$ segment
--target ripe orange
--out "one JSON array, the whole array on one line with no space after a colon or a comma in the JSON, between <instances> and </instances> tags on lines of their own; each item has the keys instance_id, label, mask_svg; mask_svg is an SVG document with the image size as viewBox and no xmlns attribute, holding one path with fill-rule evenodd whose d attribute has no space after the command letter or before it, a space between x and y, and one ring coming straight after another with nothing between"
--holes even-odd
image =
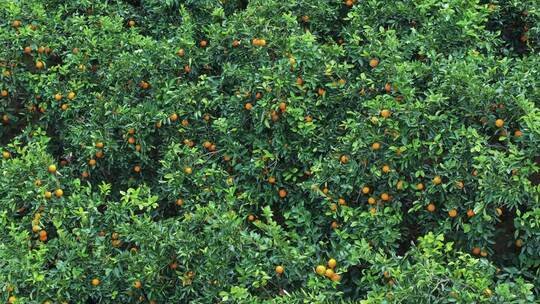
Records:
<instances>
[{"instance_id":1,"label":"ripe orange","mask_svg":"<svg viewBox=\"0 0 540 304\"><path fill-rule=\"evenodd\" d=\"M515 242L515 246L519 248L521 248L523 245L523 240L519 239L518 238Z\"/></svg>"},{"instance_id":2,"label":"ripe orange","mask_svg":"<svg viewBox=\"0 0 540 304\"><path fill-rule=\"evenodd\" d=\"M279 105L279 108L282 113L286 112L286 110L287 106L285 102L281 102Z\"/></svg>"},{"instance_id":3,"label":"ripe orange","mask_svg":"<svg viewBox=\"0 0 540 304\"><path fill-rule=\"evenodd\" d=\"M319 96L323 96L324 95L326 91L322 88L319 88L317 93L318 93Z\"/></svg>"},{"instance_id":4,"label":"ripe orange","mask_svg":"<svg viewBox=\"0 0 540 304\"><path fill-rule=\"evenodd\" d=\"M305 115L305 120L307 123L312 122L313 118L309 115L307 115L306 117Z\"/></svg>"},{"instance_id":5,"label":"ripe orange","mask_svg":"<svg viewBox=\"0 0 540 304\"><path fill-rule=\"evenodd\" d=\"M317 274L322 275L324 275L326 271L326 267L322 265L318 265L316 268L316 270L315 270Z\"/></svg>"},{"instance_id":6,"label":"ripe orange","mask_svg":"<svg viewBox=\"0 0 540 304\"><path fill-rule=\"evenodd\" d=\"M390 166L386 165L385 164L382 168L382 171L385 173L389 173L391 170Z\"/></svg>"},{"instance_id":7,"label":"ripe orange","mask_svg":"<svg viewBox=\"0 0 540 304\"><path fill-rule=\"evenodd\" d=\"M514 132L514 136L519 138L520 137L524 136L523 135L523 132L519 130L517 130Z\"/></svg>"},{"instance_id":8,"label":"ripe orange","mask_svg":"<svg viewBox=\"0 0 540 304\"><path fill-rule=\"evenodd\" d=\"M73 100L76 96L77 95L73 92L69 92L67 96L67 97L69 100Z\"/></svg>"},{"instance_id":9,"label":"ripe orange","mask_svg":"<svg viewBox=\"0 0 540 304\"><path fill-rule=\"evenodd\" d=\"M403 188L403 181L399 180L396 185L396 187L398 190L402 190Z\"/></svg>"},{"instance_id":10,"label":"ripe orange","mask_svg":"<svg viewBox=\"0 0 540 304\"><path fill-rule=\"evenodd\" d=\"M128 23L129 28L130 27L134 27L135 25L135 21L134 20L130 20Z\"/></svg>"},{"instance_id":11,"label":"ripe orange","mask_svg":"<svg viewBox=\"0 0 540 304\"><path fill-rule=\"evenodd\" d=\"M249 111L250 110L254 107L253 106L252 104L248 102L248 103L245 104L244 108Z\"/></svg>"},{"instance_id":12,"label":"ripe orange","mask_svg":"<svg viewBox=\"0 0 540 304\"><path fill-rule=\"evenodd\" d=\"M340 158L340 162L343 164L344 164L348 163L349 159L350 158L346 155L342 155Z\"/></svg>"},{"instance_id":13,"label":"ripe orange","mask_svg":"<svg viewBox=\"0 0 540 304\"><path fill-rule=\"evenodd\" d=\"M62 104L61 107L62 110L65 111L69 108L69 105L67 104Z\"/></svg>"},{"instance_id":14,"label":"ripe orange","mask_svg":"<svg viewBox=\"0 0 540 304\"><path fill-rule=\"evenodd\" d=\"M208 44L209 43L205 40L201 40L199 44L201 46L199 47L205 48Z\"/></svg>"},{"instance_id":15,"label":"ripe orange","mask_svg":"<svg viewBox=\"0 0 540 304\"><path fill-rule=\"evenodd\" d=\"M54 99L57 101L58 101L62 100L63 96L59 93L58 93L54 95Z\"/></svg>"},{"instance_id":16,"label":"ripe orange","mask_svg":"<svg viewBox=\"0 0 540 304\"><path fill-rule=\"evenodd\" d=\"M249 214L248 217L248 221L253 222L255 220L255 216L253 214Z\"/></svg>"},{"instance_id":17,"label":"ripe orange","mask_svg":"<svg viewBox=\"0 0 540 304\"><path fill-rule=\"evenodd\" d=\"M104 147L104 143L102 142L97 142L95 145L96 148L102 149Z\"/></svg>"},{"instance_id":18,"label":"ripe orange","mask_svg":"<svg viewBox=\"0 0 540 304\"><path fill-rule=\"evenodd\" d=\"M382 193L381 195L381 199L384 201L389 201L390 199L390 198L389 194L385 193Z\"/></svg>"},{"instance_id":19,"label":"ripe orange","mask_svg":"<svg viewBox=\"0 0 540 304\"><path fill-rule=\"evenodd\" d=\"M134 137L128 137L128 143L131 144L135 144L136 141Z\"/></svg>"},{"instance_id":20,"label":"ripe orange","mask_svg":"<svg viewBox=\"0 0 540 304\"><path fill-rule=\"evenodd\" d=\"M384 118L389 118L391 115L391 111L386 109L382 109L384 110L381 110L380 115Z\"/></svg>"},{"instance_id":21,"label":"ripe orange","mask_svg":"<svg viewBox=\"0 0 540 304\"><path fill-rule=\"evenodd\" d=\"M188 175L192 174L192 172L193 172L191 167L185 167L184 170L185 174L189 174Z\"/></svg>"},{"instance_id":22,"label":"ripe orange","mask_svg":"<svg viewBox=\"0 0 540 304\"><path fill-rule=\"evenodd\" d=\"M56 165L52 164L48 166L48 172L52 173L56 173L57 169Z\"/></svg>"},{"instance_id":23,"label":"ripe orange","mask_svg":"<svg viewBox=\"0 0 540 304\"><path fill-rule=\"evenodd\" d=\"M55 192L55 196L59 198L63 196L64 193L62 189L58 188L60 189L56 189Z\"/></svg>"},{"instance_id":24,"label":"ripe orange","mask_svg":"<svg viewBox=\"0 0 540 304\"><path fill-rule=\"evenodd\" d=\"M88 162L89 165L91 166L95 166L96 164L96 160L94 159L90 159Z\"/></svg>"},{"instance_id":25,"label":"ripe orange","mask_svg":"<svg viewBox=\"0 0 540 304\"><path fill-rule=\"evenodd\" d=\"M481 249L477 247L473 247L472 252L474 255L479 255L481 250L479 250Z\"/></svg>"},{"instance_id":26,"label":"ripe orange","mask_svg":"<svg viewBox=\"0 0 540 304\"><path fill-rule=\"evenodd\" d=\"M239 46L240 45L240 41L235 39L232 44L233 47L235 48Z\"/></svg>"},{"instance_id":27,"label":"ripe orange","mask_svg":"<svg viewBox=\"0 0 540 304\"><path fill-rule=\"evenodd\" d=\"M334 270L329 268L325 270L325 276L329 278L334 274Z\"/></svg>"},{"instance_id":28,"label":"ripe orange","mask_svg":"<svg viewBox=\"0 0 540 304\"><path fill-rule=\"evenodd\" d=\"M169 119L173 122L174 122L178 119L178 115L176 113L172 113L171 115L170 113Z\"/></svg>"},{"instance_id":29,"label":"ripe orange","mask_svg":"<svg viewBox=\"0 0 540 304\"><path fill-rule=\"evenodd\" d=\"M437 175L437 176L434 177L432 181L434 183L432 184L438 185L442 183L442 181L441 177Z\"/></svg>"},{"instance_id":30,"label":"ripe orange","mask_svg":"<svg viewBox=\"0 0 540 304\"><path fill-rule=\"evenodd\" d=\"M435 205L433 203L429 203L431 204L428 204L427 209L429 212L434 212L436 209Z\"/></svg>"},{"instance_id":31,"label":"ripe orange","mask_svg":"<svg viewBox=\"0 0 540 304\"><path fill-rule=\"evenodd\" d=\"M381 144L377 142L376 142L374 143L373 143L371 147L372 147L373 150L379 150L381 148Z\"/></svg>"},{"instance_id":32,"label":"ripe orange","mask_svg":"<svg viewBox=\"0 0 540 304\"><path fill-rule=\"evenodd\" d=\"M470 218L474 216L475 216L475 214L474 210L470 209L468 209L467 212L467 216Z\"/></svg>"},{"instance_id":33,"label":"ripe orange","mask_svg":"<svg viewBox=\"0 0 540 304\"><path fill-rule=\"evenodd\" d=\"M180 207L183 205L183 200L182 198L178 198L176 201L176 205Z\"/></svg>"},{"instance_id":34,"label":"ripe orange","mask_svg":"<svg viewBox=\"0 0 540 304\"><path fill-rule=\"evenodd\" d=\"M275 177L271 176L268 178L268 182L271 184L275 184L276 182L276 181Z\"/></svg>"},{"instance_id":35,"label":"ripe orange","mask_svg":"<svg viewBox=\"0 0 540 304\"><path fill-rule=\"evenodd\" d=\"M182 48L177 51L177 55L180 57L184 57L185 55L185 50Z\"/></svg>"},{"instance_id":36,"label":"ripe orange","mask_svg":"<svg viewBox=\"0 0 540 304\"><path fill-rule=\"evenodd\" d=\"M22 22L20 20L16 20L12 22L12 27L17 28L21 26L22 24Z\"/></svg>"},{"instance_id":37,"label":"ripe orange","mask_svg":"<svg viewBox=\"0 0 540 304\"><path fill-rule=\"evenodd\" d=\"M44 194L44 196L46 199L50 199L52 197L52 193L50 191L46 191Z\"/></svg>"},{"instance_id":38,"label":"ripe orange","mask_svg":"<svg viewBox=\"0 0 540 304\"><path fill-rule=\"evenodd\" d=\"M287 195L288 194L286 190L284 189L280 189L278 192L280 198L285 198Z\"/></svg>"},{"instance_id":39,"label":"ripe orange","mask_svg":"<svg viewBox=\"0 0 540 304\"><path fill-rule=\"evenodd\" d=\"M373 59L370 59L369 63L370 67L374 68L378 66L379 63L379 59L375 58L371 58Z\"/></svg>"},{"instance_id":40,"label":"ripe orange","mask_svg":"<svg viewBox=\"0 0 540 304\"><path fill-rule=\"evenodd\" d=\"M376 202L375 198L371 197L369 198L368 199L368 203L371 205L375 204Z\"/></svg>"},{"instance_id":41,"label":"ripe orange","mask_svg":"<svg viewBox=\"0 0 540 304\"><path fill-rule=\"evenodd\" d=\"M14 296L9 296L8 301L7 303L10 304L14 304L17 300L18 299Z\"/></svg>"},{"instance_id":42,"label":"ripe orange","mask_svg":"<svg viewBox=\"0 0 540 304\"><path fill-rule=\"evenodd\" d=\"M504 125L504 120L501 119L497 119L495 122L495 126L498 128L502 128Z\"/></svg>"},{"instance_id":43,"label":"ripe orange","mask_svg":"<svg viewBox=\"0 0 540 304\"><path fill-rule=\"evenodd\" d=\"M279 275L283 274L284 270L284 267L280 265L279 265L275 267L275 272Z\"/></svg>"},{"instance_id":44,"label":"ripe orange","mask_svg":"<svg viewBox=\"0 0 540 304\"><path fill-rule=\"evenodd\" d=\"M40 232L39 230L39 240L44 242L45 241L47 240L47 232L45 230L41 230Z\"/></svg>"},{"instance_id":45,"label":"ripe orange","mask_svg":"<svg viewBox=\"0 0 540 304\"><path fill-rule=\"evenodd\" d=\"M344 206L347 204L345 200L346 199L340 198L338 200L339 205Z\"/></svg>"},{"instance_id":46,"label":"ripe orange","mask_svg":"<svg viewBox=\"0 0 540 304\"><path fill-rule=\"evenodd\" d=\"M452 209L448 211L448 215L452 218L455 218L457 215L457 211L456 209Z\"/></svg>"},{"instance_id":47,"label":"ripe orange","mask_svg":"<svg viewBox=\"0 0 540 304\"><path fill-rule=\"evenodd\" d=\"M496 208L496 212L498 216L501 216L503 213L502 209L500 208Z\"/></svg>"},{"instance_id":48,"label":"ripe orange","mask_svg":"<svg viewBox=\"0 0 540 304\"><path fill-rule=\"evenodd\" d=\"M424 188L424 184L422 183L418 183L416 186L417 190L423 190Z\"/></svg>"},{"instance_id":49,"label":"ripe orange","mask_svg":"<svg viewBox=\"0 0 540 304\"><path fill-rule=\"evenodd\" d=\"M141 167L139 165L135 165L137 166L134 166L133 171L136 173L140 173L141 171Z\"/></svg>"},{"instance_id":50,"label":"ripe orange","mask_svg":"<svg viewBox=\"0 0 540 304\"><path fill-rule=\"evenodd\" d=\"M331 277L330 279L335 282L336 282L340 281L341 277L339 274L334 273ZM351 0L347 0L349 1Z\"/></svg>"},{"instance_id":51,"label":"ripe orange","mask_svg":"<svg viewBox=\"0 0 540 304\"><path fill-rule=\"evenodd\" d=\"M331 224L331 228L333 229L337 229L339 226L339 224L335 221L334 220Z\"/></svg>"},{"instance_id":52,"label":"ripe orange","mask_svg":"<svg viewBox=\"0 0 540 304\"><path fill-rule=\"evenodd\" d=\"M5 97L9 96L8 95L8 91L7 90L3 90L0 92L0 96Z\"/></svg>"},{"instance_id":53,"label":"ripe orange","mask_svg":"<svg viewBox=\"0 0 540 304\"><path fill-rule=\"evenodd\" d=\"M368 186L364 186L362 189L362 193L364 194L368 194L370 192L370 188Z\"/></svg>"},{"instance_id":54,"label":"ripe orange","mask_svg":"<svg viewBox=\"0 0 540 304\"><path fill-rule=\"evenodd\" d=\"M4 159L9 159L11 156L10 152L6 151L4 151L3 150L2 155Z\"/></svg>"},{"instance_id":55,"label":"ripe orange","mask_svg":"<svg viewBox=\"0 0 540 304\"><path fill-rule=\"evenodd\" d=\"M458 181L457 183L456 181L456 187L460 189L463 189L464 187L464 183L462 181Z\"/></svg>"},{"instance_id":56,"label":"ripe orange","mask_svg":"<svg viewBox=\"0 0 540 304\"><path fill-rule=\"evenodd\" d=\"M329 268L334 269L336 267L337 263L338 262L334 259L332 258L328 260L327 264Z\"/></svg>"},{"instance_id":57,"label":"ripe orange","mask_svg":"<svg viewBox=\"0 0 540 304\"><path fill-rule=\"evenodd\" d=\"M133 285L134 285L134 288L139 289L143 286L142 285L141 281L137 280L136 280Z\"/></svg>"},{"instance_id":58,"label":"ripe orange","mask_svg":"<svg viewBox=\"0 0 540 304\"><path fill-rule=\"evenodd\" d=\"M91 284L94 286L97 286L101 284L99 283L101 283L99 279L95 278L91 280Z\"/></svg>"},{"instance_id":59,"label":"ripe orange","mask_svg":"<svg viewBox=\"0 0 540 304\"><path fill-rule=\"evenodd\" d=\"M302 86L303 84L304 83L302 78L300 77L299 76L296 80L297 85Z\"/></svg>"}]
</instances>

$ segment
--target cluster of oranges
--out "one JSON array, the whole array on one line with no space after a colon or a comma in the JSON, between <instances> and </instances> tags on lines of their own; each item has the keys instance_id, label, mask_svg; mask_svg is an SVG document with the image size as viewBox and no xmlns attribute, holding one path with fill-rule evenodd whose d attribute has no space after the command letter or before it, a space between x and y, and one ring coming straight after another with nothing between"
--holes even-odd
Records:
<instances>
[{"instance_id":1,"label":"cluster of oranges","mask_svg":"<svg viewBox=\"0 0 540 304\"><path fill-rule=\"evenodd\" d=\"M332 258L327 261L327 266L321 265L316 266L315 271L318 275L324 276L331 280L335 282L339 282L341 280L341 276L337 273L335 271L336 265L337 267L337 261Z\"/></svg>"}]
</instances>

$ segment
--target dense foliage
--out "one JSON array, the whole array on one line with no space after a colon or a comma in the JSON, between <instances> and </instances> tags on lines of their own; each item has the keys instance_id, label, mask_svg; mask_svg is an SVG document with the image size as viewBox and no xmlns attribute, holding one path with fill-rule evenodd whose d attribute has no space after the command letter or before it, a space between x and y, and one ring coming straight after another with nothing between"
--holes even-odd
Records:
<instances>
[{"instance_id":1,"label":"dense foliage","mask_svg":"<svg viewBox=\"0 0 540 304\"><path fill-rule=\"evenodd\" d=\"M0 301L11 303L531 303L540 300L540 3L536 0L477 1L473 0L344 0L4 0L0 2L0 150Z\"/></svg>"}]
</instances>

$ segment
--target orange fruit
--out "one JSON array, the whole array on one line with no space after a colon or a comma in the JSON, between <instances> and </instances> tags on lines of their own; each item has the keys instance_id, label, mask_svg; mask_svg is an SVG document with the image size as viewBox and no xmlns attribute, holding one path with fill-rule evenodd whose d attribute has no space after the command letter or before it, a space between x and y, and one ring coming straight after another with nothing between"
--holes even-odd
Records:
<instances>
[{"instance_id":1,"label":"orange fruit","mask_svg":"<svg viewBox=\"0 0 540 304\"><path fill-rule=\"evenodd\" d=\"M479 255L481 250L479 250L481 249L477 247L473 247L472 252L474 255Z\"/></svg>"},{"instance_id":2,"label":"orange fruit","mask_svg":"<svg viewBox=\"0 0 540 304\"><path fill-rule=\"evenodd\" d=\"M504 120L501 119L497 119L495 122L495 126L498 128L502 128L504 125Z\"/></svg>"},{"instance_id":3,"label":"orange fruit","mask_svg":"<svg viewBox=\"0 0 540 304\"><path fill-rule=\"evenodd\" d=\"M523 135L523 132L519 130L517 130L514 132L514 136L519 138L520 137L524 136Z\"/></svg>"},{"instance_id":4,"label":"orange fruit","mask_svg":"<svg viewBox=\"0 0 540 304\"><path fill-rule=\"evenodd\" d=\"M391 115L391 111L386 109L383 109L380 113L380 115L384 118L389 118Z\"/></svg>"},{"instance_id":5,"label":"orange fruit","mask_svg":"<svg viewBox=\"0 0 540 304\"><path fill-rule=\"evenodd\" d=\"M180 207L183 205L183 200L182 198L178 198L176 201L176 205Z\"/></svg>"},{"instance_id":6,"label":"orange fruit","mask_svg":"<svg viewBox=\"0 0 540 304\"><path fill-rule=\"evenodd\" d=\"M372 144L371 148L374 150L379 150L381 148L381 144L377 142L376 142Z\"/></svg>"},{"instance_id":7,"label":"orange fruit","mask_svg":"<svg viewBox=\"0 0 540 304\"><path fill-rule=\"evenodd\" d=\"M177 55L180 57L184 57L185 55L185 50L182 48L177 51Z\"/></svg>"},{"instance_id":8,"label":"orange fruit","mask_svg":"<svg viewBox=\"0 0 540 304\"><path fill-rule=\"evenodd\" d=\"M254 107L253 106L252 104L248 102L248 104L247 102L244 106L245 109L249 111L250 110Z\"/></svg>"},{"instance_id":9,"label":"orange fruit","mask_svg":"<svg viewBox=\"0 0 540 304\"><path fill-rule=\"evenodd\" d=\"M389 173L391 170L390 166L386 165L385 164L382 168L382 171L385 173Z\"/></svg>"},{"instance_id":10,"label":"orange fruit","mask_svg":"<svg viewBox=\"0 0 540 304\"><path fill-rule=\"evenodd\" d=\"M62 189L58 188L60 189L56 189L55 192L55 196L59 198L63 196L64 193Z\"/></svg>"},{"instance_id":11,"label":"orange fruit","mask_svg":"<svg viewBox=\"0 0 540 304\"><path fill-rule=\"evenodd\" d=\"M396 185L396 187L398 190L402 190L403 188L403 181L399 180Z\"/></svg>"},{"instance_id":12,"label":"orange fruit","mask_svg":"<svg viewBox=\"0 0 540 304\"><path fill-rule=\"evenodd\" d=\"M104 147L104 143L102 142L97 142L95 145L96 148L102 149Z\"/></svg>"},{"instance_id":13,"label":"orange fruit","mask_svg":"<svg viewBox=\"0 0 540 304\"><path fill-rule=\"evenodd\" d=\"M343 164L344 164L348 163L349 159L350 158L346 155L342 155L340 158L340 162Z\"/></svg>"},{"instance_id":14,"label":"orange fruit","mask_svg":"<svg viewBox=\"0 0 540 304\"><path fill-rule=\"evenodd\" d=\"M235 39L232 44L232 46L236 48L237 47L240 45L240 41Z\"/></svg>"},{"instance_id":15,"label":"orange fruit","mask_svg":"<svg viewBox=\"0 0 540 304\"><path fill-rule=\"evenodd\" d=\"M310 115L306 115L308 116L305 116L305 121L308 123L313 121L313 119Z\"/></svg>"},{"instance_id":16,"label":"orange fruit","mask_svg":"<svg viewBox=\"0 0 540 304\"><path fill-rule=\"evenodd\" d=\"M432 181L434 183L432 184L438 185L442 183L442 180L440 176L435 176Z\"/></svg>"},{"instance_id":17,"label":"orange fruit","mask_svg":"<svg viewBox=\"0 0 540 304\"><path fill-rule=\"evenodd\" d=\"M40 232L39 230L39 240L42 241L46 241L47 239L47 232L45 230L41 230Z\"/></svg>"},{"instance_id":18,"label":"orange fruit","mask_svg":"<svg viewBox=\"0 0 540 304\"><path fill-rule=\"evenodd\" d=\"M135 25L135 21L134 20L130 20L128 23L129 28L130 27L134 27Z\"/></svg>"},{"instance_id":19,"label":"orange fruit","mask_svg":"<svg viewBox=\"0 0 540 304\"><path fill-rule=\"evenodd\" d=\"M460 189L463 189L464 187L464 183L462 181L458 181L457 183L456 181L456 187Z\"/></svg>"},{"instance_id":20,"label":"orange fruit","mask_svg":"<svg viewBox=\"0 0 540 304\"><path fill-rule=\"evenodd\" d=\"M96 164L96 160L94 159L90 159L88 162L89 165L91 166L95 166Z\"/></svg>"},{"instance_id":21,"label":"orange fruit","mask_svg":"<svg viewBox=\"0 0 540 304\"><path fill-rule=\"evenodd\" d=\"M389 201L390 199L390 198L389 194L385 193L382 193L381 195L381 199L384 201Z\"/></svg>"},{"instance_id":22,"label":"orange fruit","mask_svg":"<svg viewBox=\"0 0 540 304\"><path fill-rule=\"evenodd\" d=\"M248 217L248 221L253 222L255 220L255 216L253 214L249 214Z\"/></svg>"},{"instance_id":23,"label":"orange fruit","mask_svg":"<svg viewBox=\"0 0 540 304\"><path fill-rule=\"evenodd\" d=\"M317 274L322 275L324 275L326 271L326 267L322 265L318 265L315 270Z\"/></svg>"},{"instance_id":24,"label":"orange fruit","mask_svg":"<svg viewBox=\"0 0 540 304\"><path fill-rule=\"evenodd\" d=\"M521 248L523 245L523 241L521 239L517 239L515 242L515 246L519 248Z\"/></svg>"},{"instance_id":25,"label":"orange fruit","mask_svg":"<svg viewBox=\"0 0 540 304\"><path fill-rule=\"evenodd\" d=\"M139 289L143 286L142 285L141 281L137 280L136 280L133 285L134 285L134 288Z\"/></svg>"},{"instance_id":26,"label":"orange fruit","mask_svg":"<svg viewBox=\"0 0 540 304\"><path fill-rule=\"evenodd\" d=\"M54 95L54 99L57 101L58 101L62 100L63 96L59 93L58 93Z\"/></svg>"},{"instance_id":27,"label":"orange fruit","mask_svg":"<svg viewBox=\"0 0 540 304\"><path fill-rule=\"evenodd\" d=\"M4 151L3 150L2 155L4 159L9 159L11 156L10 152L6 151Z\"/></svg>"},{"instance_id":28,"label":"orange fruit","mask_svg":"<svg viewBox=\"0 0 540 304\"><path fill-rule=\"evenodd\" d=\"M178 115L176 113L172 113L171 115L170 113L169 119L173 122L177 120L178 119Z\"/></svg>"},{"instance_id":29,"label":"orange fruit","mask_svg":"<svg viewBox=\"0 0 540 304\"><path fill-rule=\"evenodd\" d=\"M62 104L61 107L62 110L65 111L69 108L69 105L67 104Z\"/></svg>"},{"instance_id":30,"label":"orange fruit","mask_svg":"<svg viewBox=\"0 0 540 304\"><path fill-rule=\"evenodd\" d=\"M134 166L133 171L136 173L140 173L141 171L141 167L139 165L135 165L137 166Z\"/></svg>"},{"instance_id":31,"label":"orange fruit","mask_svg":"<svg viewBox=\"0 0 540 304\"><path fill-rule=\"evenodd\" d=\"M326 268L325 275L325 276L329 278L334 274L334 270L329 268L327 270Z\"/></svg>"},{"instance_id":32,"label":"orange fruit","mask_svg":"<svg viewBox=\"0 0 540 304\"><path fill-rule=\"evenodd\" d=\"M1 96L4 97L8 96L8 91L6 90L2 90L0 93Z\"/></svg>"},{"instance_id":33,"label":"orange fruit","mask_svg":"<svg viewBox=\"0 0 540 304\"><path fill-rule=\"evenodd\" d=\"M76 96L77 95L73 92L69 92L67 96L67 97L69 100L73 100Z\"/></svg>"},{"instance_id":34,"label":"orange fruit","mask_svg":"<svg viewBox=\"0 0 540 304\"><path fill-rule=\"evenodd\" d=\"M208 44L209 43L205 40L201 40L199 44L201 46L199 47L205 48Z\"/></svg>"},{"instance_id":35,"label":"orange fruit","mask_svg":"<svg viewBox=\"0 0 540 304\"><path fill-rule=\"evenodd\" d=\"M268 178L268 182L271 184L275 184L276 182L276 181L275 177L271 176Z\"/></svg>"},{"instance_id":36,"label":"orange fruit","mask_svg":"<svg viewBox=\"0 0 540 304\"><path fill-rule=\"evenodd\" d=\"M368 186L364 186L362 189L362 193L364 194L368 194L370 192L370 188Z\"/></svg>"},{"instance_id":37,"label":"orange fruit","mask_svg":"<svg viewBox=\"0 0 540 304\"><path fill-rule=\"evenodd\" d=\"M302 86L303 84L304 83L302 78L300 77L299 76L296 80L297 85Z\"/></svg>"},{"instance_id":38,"label":"orange fruit","mask_svg":"<svg viewBox=\"0 0 540 304\"><path fill-rule=\"evenodd\" d=\"M379 63L379 59L375 58L371 58L373 59L370 59L369 63L370 67L374 68L378 66Z\"/></svg>"},{"instance_id":39,"label":"orange fruit","mask_svg":"<svg viewBox=\"0 0 540 304\"><path fill-rule=\"evenodd\" d=\"M9 296L8 301L7 303L10 304L14 304L17 300L18 299L14 296Z\"/></svg>"},{"instance_id":40,"label":"orange fruit","mask_svg":"<svg viewBox=\"0 0 540 304\"><path fill-rule=\"evenodd\" d=\"M448 211L448 215L452 218L455 218L457 215L457 211L456 209L452 209Z\"/></svg>"},{"instance_id":41,"label":"orange fruit","mask_svg":"<svg viewBox=\"0 0 540 304\"><path fill-rule=\"evenodd\" d=\"M52 193L50 191L46 191L44 194L44 196L46 199L50 199L52 197Z\"/></svg>"},{"instance_id":42,"label":"orange fruit","mask_svg":"<svg viewBox=\"0 0 540 304\"><path fill-rule=\"evenodd\" d=\"M284 189L280 189L278 192L280 198L285 198L287 195L288 194L286 190Z\"/></svg>"},{"instance_id":43,"label":"orange fruit","mask_svg":"<svg viewBox=\"0 0 540 304\"><path fill-rule=\"evenodd\" d=\"M336 282L340 281L341 277L339 274L334 273L330 278L332 281Z\"/></svg>"},{"instance_id":44,"label":"orange fruit","mask_svg":"<svg viewBox=\"0 0 540 304\"><path fill-rule=\"evenodd\" d=\"M337 263L338 262L334 259L332 258L328 260L327 264L329 268L334 269L336 267Z\"/></svg>"},{"instance_id":45,"label":"orange fruit","mask_svg":"<svg viewBox=\"0 0 540 304\"><path fill-rule=\"evenodd\" d=\"M279 265L275 267L275 272L279 275L283 274L284 270L284 267L280 265Z\"/></svg>"},{"instance_id":46,"label":"orange fruit","mask_svg":"<svg viewBox=\"0 0 540 304\"><path fill-rule=\"evenodd\" d=\"M335 221L334 220L331 224L331 228L333 229L337 229L339 226L337 222Z\"/></svg>"},{"instance_id":47,"label":"orange fruit","mask_svg":"<svg viewBox=\"0 0 540 304\"><path fill-rule=\"evenodd\" d=\"M332 212L336 212L338 208L337 204L333 203L331 205L330 203L330 208Z\"/></svg>"},{"instance_id":48,"label":"orange fruit","mask_svg":"<svg viewBox=\"0 0 540 304\"><path fill-rule=\"evenodd\" d=\"M281 102L279 105L279 107L280 111L284 113L285 111L286 113L286 109L287 107L285 102Z\"/></svg>"},{"instance_id":49,"label":"orange fruit","mask_svg":"<svg viewBox=\"0 0 540 304\"><path fill-rule=\"evenodd\" d=\"M368 199L368 203L372 205L376 203L376 202L375 198L371 197L369 198Z\"/></svg>"},{"instance_id":50,"label":"orange fruit","mask_svg":"<svg viewBox=\"0 0 540 304\"><path fill-rule=\"evenodd\" d=\"M192 168L190 167L185 167L184 170L185 174L189 174L188 175L192 174Z\"/></svg>"},{"instance_id":51,"label":"orange fruit","mask_svg":"<svg viewBox=\"0 0 540 304\"><path fill-rule=\"evenodd\" d=\"M423 190L424 188L424 184L422 183L418 183L416 186L417 190Z\"/></svg>"},{"instance_id":52,"label":"orange fruit","mask_svg":"<svg viewBox=\"0 0 540 304\"><path fill-rule=\"evenodd\" d=\"M48 166L48 172L52 173L56 173L57 169L56 165L52 164Z\"/></svg>"},{"instance_id":53,"label":"orange fruit","mask_svg":"<svg viewBox=\"0 0 540 304\"><path fill-rule=\"evenodd\" d=\"M99 283L101 283L99 279L95 278L91 280L91 284L94 286L97 286L101 284Z\"/></svg>"},{"instance_id":54,"label":"orange fruit","mask_svg":"<svg viewBox=\"0 0 540 304\"><path fill-rule=\"evenodd\" d=\"M433 203L429 203L431 204L428 204L427 209L429 212L434 212L436 209L435 205Z\"/></svg>"},{"instance_id":55,"label":"orange fruit","mask_svg":"<svg viewBox=\"0 0 540 304\"><path fill-rule=\"evenodd\" d=\"M346 205L346 203L345 199L341 198L339 198L338 201L339 205L344 206Z\"/></svg>"},{"instance_id":56,"label":"orange fruit","mask_svg":"<svg viewBox=\"0 0 540 304\"><path fill-rule=\"evenodd\" d=\"M470 209L468 209L467 212L467 216L470 218L474 216L475 216L475 214L474 210Z\"/></svg>"},{"instance_id":57,"label":"orange fruit","mask_svg":"<svg viewBox=\"0 0 540 304\"><path fill-rule=\"evenodd\" d=\"M136 141L134 137L128 137L128 143L131 144L135 144Z\"/></svg>"},{"instance_id":58,"label":"orange fruit","mask_svg":"<svg viewBox=\"0 0 540 304\"><path fill-rule=\"evenodd\" d=\"M498 216L501 216L503 213L502 209L500 208L496 208L496 212Z\"/></svg>"},{"instance_id":59,"label":"orange fruit","mask_svg":"<svg viewBox=\"0 0 540 304\"><path fill-rule=\"evenodd\" d=\"M21 26L22 24L22 22L20 20L16 20L12 22L12 27L17 28Z\"/></svg>"}]
</instances>

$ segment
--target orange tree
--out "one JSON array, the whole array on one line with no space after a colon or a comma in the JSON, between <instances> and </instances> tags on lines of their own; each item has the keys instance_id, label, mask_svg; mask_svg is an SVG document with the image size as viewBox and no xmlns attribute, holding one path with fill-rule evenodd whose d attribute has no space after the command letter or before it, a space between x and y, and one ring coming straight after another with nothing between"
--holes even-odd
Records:
<instances>
[{"instance_id":1,"label":"orange tree","mask_svg":"<svg viewBox=\"0 0 540 304\"><path fill-rule=\"evenodd\" d=\"M540 8L537 1L414 1L208 0L22 1L0 1L0 136L2 153L0 183L0 289L2 301L13 303L151 303L188 302L293 303L297 302L428 303L532 303L540 294L540 223L539 208L540 116L538 108L540 77Z\"/></svg>"}]
</instances>

